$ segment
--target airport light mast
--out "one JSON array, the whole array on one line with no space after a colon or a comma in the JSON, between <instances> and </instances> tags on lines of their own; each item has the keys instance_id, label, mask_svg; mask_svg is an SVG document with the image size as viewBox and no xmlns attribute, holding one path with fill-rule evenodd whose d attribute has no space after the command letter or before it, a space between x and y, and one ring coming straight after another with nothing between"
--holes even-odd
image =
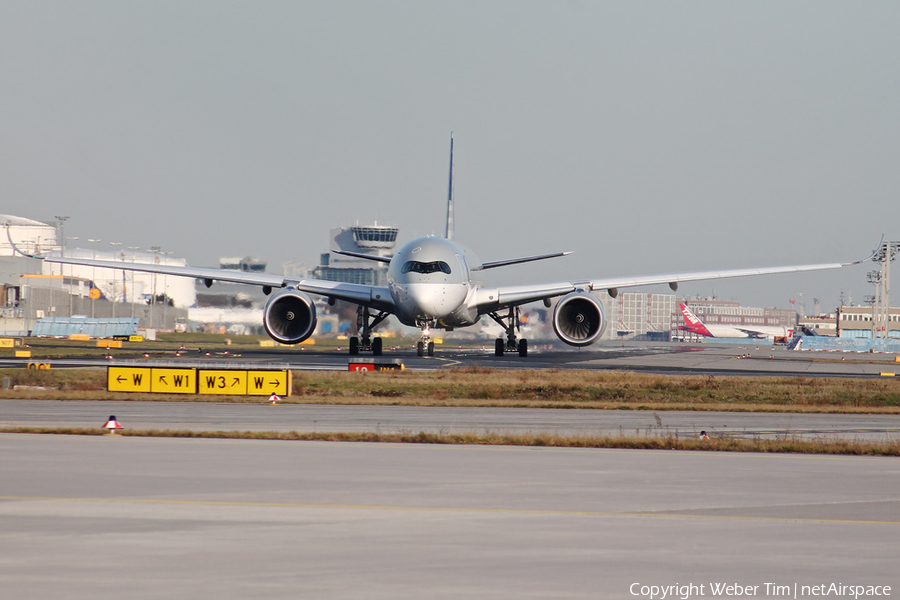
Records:
<instances>
[{"instance_id":1,"label":"airport light mast","mask_svg":"<svg viewBox=\"0 0 900 600\"><path fill-rule=\"evenodd\" d=\"M116 305L116 274L114 270L112 274L111 291L110 297L111 299L112 313L112 317L115 318ZM107 242L115 248L122 245L122 243L118 242ZM123 272L123 281L124 279L124 270Z\"/></svg>"},{"instance_id":2,"label":"airport light mast","mask_svg":"<svg viewBox=\"0 0 900 600\"><path fill-rule=\"evenodd\" d=\"M150 310L150 328L153 329L153 322L155 303L157 275L153 272L152 277L152 286ZM154 264L159 264L159 254L161 250L161 246L151 246L150 251L155 254Z\"/></svg>"},{"instance_id":3,"label":"airport light mast","mask_svg":"<svg viewBox=\"0 0 900 600\"><path fill-rule=\"evenodd\" d=\"M99 289L96 285L96 267L92 267L91 287L89 293L91 300L91 319L95 318L95 295L99 295ZM103 240L89 238L86 240L93 245L93 259L96 260L96 244Z\"/></svg>"},{"instance_id":4,"label":"airport light mast","mask_svg":"<svg viewBox=\"0 0 900 600\"><path fill-rule=\"evenodd\" d=\"M890 264L900 248L900 242L883 242L873 258L873 262L880 263L881 267L879 275L880 285L876 285L876 296L873 308L873 326L878 336L885 339L889 338L890 324Z\"/></svg>"},{"instance_id":5,"label":"airport light mast","mask_svg":"<svg viewBox=\"0 0 900 600\"><path fill-rule=\"evenodd\" d=\"M61 250L61 256L64 257L65 253L66 239L64 235L64 229L65 221L69 219L69 216L63 216L57 215L54 217L57 221L58 225L57 242L60 246Z\"/></svg>"},{"instance_id":6,"label":"airport light mast","mask_svg":"<svg viewBox=\"0 0 900 600\"><path fill-rule=\"evenodd\" d=\"M135 305L135 284L134 271L131 271L132 282L131 291L131 317L134 318ZM129 246L128 249L132 251L132 262L136 262L136 253L140 248L137 246ZM127 290L123 295L125 301L127 302ZM124 255L123 257L123 263L124 261Z\"/></svg>"},{"instance_id":7,"label":"airport light mast","mask_svg":"<svg viewBox=\"0 0 900 600\"><path fill-rule=\"evenodd\" d=\"M882 271L874 270L867 273L867 282L874 285L874 295L865 297L865 302L872 305L871 330L872 339L879 337L878 333L878 325L879 301L881 294Z\"/></svg>"}]
</instances>

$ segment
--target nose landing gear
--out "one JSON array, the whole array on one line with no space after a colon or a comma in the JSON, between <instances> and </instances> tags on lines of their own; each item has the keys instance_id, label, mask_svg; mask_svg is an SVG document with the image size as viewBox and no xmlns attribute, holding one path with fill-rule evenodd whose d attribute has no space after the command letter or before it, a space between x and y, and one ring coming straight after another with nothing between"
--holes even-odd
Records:
<instances>
[{"instance_id":1,"label":"nose landing gear","mask_svg":"<svg viewBox=\"0 0 900 600\"><path fill-rule=\"evenodd\" d=\"M417 350L417 356L434 356L434 342L430 335L430 326L427 324L421 324L422 331L422 335L416 346Z\"/></svg>"}]
</instances>

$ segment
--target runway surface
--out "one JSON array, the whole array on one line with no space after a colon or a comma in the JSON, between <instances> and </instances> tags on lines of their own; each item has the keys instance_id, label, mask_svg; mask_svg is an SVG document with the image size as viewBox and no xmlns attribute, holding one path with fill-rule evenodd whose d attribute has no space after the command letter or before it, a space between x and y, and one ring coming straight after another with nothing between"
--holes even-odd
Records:
<instances>
[{"instance_id":1,"label":"runway surface","mask_svg":"<svg viewBox=\"0 0 900 600\"><path fill-rule=\"evenodd\" d=\"M690 411L640 411L506 408L368 406L235 404L198 402L91 401L16 400L0 400L0 427L71 427L98 428L113 414L124 427L138 430L159 429L205 431L267 431L417 433L421 431L436 433L554 434L568 436L668 436L696 437L702 429L714 436L748 439L797 438L803 439L896 442L900 437L900 415L761 413Z\"/></svg>"},{"instance_id":2,"label":"runway surface","mask_svg":"<svg viewBox=\"0 0 900 600\"><path fill-rule=\"evenodd\" d=\"M900 587L896 558L900 519L900 459L712 453L492 447L45 436L0 434L0 587L3 598L431 598L632 598L641 585L703 584L708 598L713 582L757 587L751 597L767 597L765 583L789 586L835 583Z\"/></svg>"},{"instance_id":3,"label":"runway surface","mask_svg":"<svg viewBox=\"0 0 900 600\"><path fill-rule=\"evenodd\" d=\"M695 344L634 342L620 343L604 342L583 349L535 348L525 359L513 354L495 358L491 349L462 349L445 346L439 348L434 357L420 357L408 349L385 352L381 360L398 360L410 369L439 369L469 367L504 369L575 369L636 371L660 373L723 375L789 375L845 377L877 377L886 372L900 375L900 363L894 363L894 355L826 352L796 352L780 347L745 344ZM271 350L261 349L225 354L222 350L206 353L202 347L189 349L176 357L175 352L152 352L148 359L139 354L115 354L111 360L97 356L37 360L50 363L53 368L108 365L200 367L205 368L287 368L299 370L347 370L351 358L345 352L298 349ZM0 358L1 366L23 366L34 359ZM363 354L353 359L376 360L369 354Z\"/></svg>"}]
</instances>

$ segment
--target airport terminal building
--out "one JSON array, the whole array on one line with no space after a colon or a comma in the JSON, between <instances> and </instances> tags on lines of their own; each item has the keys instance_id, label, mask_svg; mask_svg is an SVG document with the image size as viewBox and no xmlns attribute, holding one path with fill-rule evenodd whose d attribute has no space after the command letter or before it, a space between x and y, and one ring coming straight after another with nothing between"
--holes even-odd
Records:
<instances>
[{"instance_id":1,"label":"airport terminal building","mask_svg":"<svg viewBox=\"0 0 900 600\"><path fill-rule=\"evenodd\" d=\"M172 329L176 319L187 317L185 307L196 302L192 280L178 277L168 277L128 271L49 263L22 256L15 249L34 254L185 265L186 261L158 253L143 253L133 250L124 253L99 248L91 249L66 248L60 242L62 221L51 224L12 215L0 215L0 223L9 223L9 236L0 234L0 334L23 335L35 329L38 324L74 318L80 329L98 319L135 319L144 329ZM153 295L171 299L160 304L150 299Z\"/></svg>"}]
</instances>

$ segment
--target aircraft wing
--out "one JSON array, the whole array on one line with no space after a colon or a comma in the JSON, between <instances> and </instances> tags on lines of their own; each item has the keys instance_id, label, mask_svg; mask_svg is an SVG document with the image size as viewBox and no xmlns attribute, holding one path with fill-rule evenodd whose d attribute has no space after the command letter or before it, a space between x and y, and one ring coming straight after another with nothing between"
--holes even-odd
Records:
<instances>
[{"instance_id":1,"label":"aircraft wing","mask_svg":"<svg viewBox=\"0 0 900 600\"><path fill-rule=\"evenodd\" d=\"M734 328L747 335L751 339L765 339L771 337L762 332L756 330L737 327Z\"/></svg>"},{"instance_id":2,"label":"aircraft wing","mask_svg":"<svg viewBox=\"0 0 900 600\"><path fill-rule=\"evenodd\" d=\"M150 263L140 263L57 257L37 257L49 262L122 270L145 272L194 278L215 281L223 281L279 288L285 285L285 278L281 276L232 270L169 265Z\"/></svg>"},{"instance_id":3,"label":"aircraft wing","mask_svg":"<svg viewBox=\"0 0 900 600\"><path fill-rule=\"evenodd\" d=\"M673 273L619 277L590 280L586 282L592 290L615 290L622 288L667 283L673 291L677 289L679 283L693 281L710 280L772 274L789 273L835 269L861 262L861 260L849 263L828 263L771 267L738 269Z\"/></svg>"},{"instance_id":4,"label":"aircraft wing","mask_svg":"<svg viewBox=\"0 0 900 600\"><path fill-rule=\"evenodd\" d=\"M291 286L304 292L391 311L393 304L388 288L315 279L299 279L262 273L253 273L233 270L157 264L151 263L139 263L58 257L42 257L48 262L89 266L119 270L127 270L194 278L207 281L210 285L214 281L221 281L261 286L265 288L280 288Z\"/></svg>"},{"instance_id":5,"label":"aircraft wing","mask_svg":"<svg viewBox=\"0 0 900 600\"><path fill-rule=\"evenodd\" d=\"M863 262L868 259L846 263L828 263L757 268L655 274L638 276L628 276L524 286L513 286L479 289L475 299L475 303L480 313L484 313L541 300L548 300L578 290L593 292L606 290L613 296L617 295L619 289L624 288L667 283L674 292L680 283L685 282L773 274L835 269Z\"/></svg>"}]
</instances>

